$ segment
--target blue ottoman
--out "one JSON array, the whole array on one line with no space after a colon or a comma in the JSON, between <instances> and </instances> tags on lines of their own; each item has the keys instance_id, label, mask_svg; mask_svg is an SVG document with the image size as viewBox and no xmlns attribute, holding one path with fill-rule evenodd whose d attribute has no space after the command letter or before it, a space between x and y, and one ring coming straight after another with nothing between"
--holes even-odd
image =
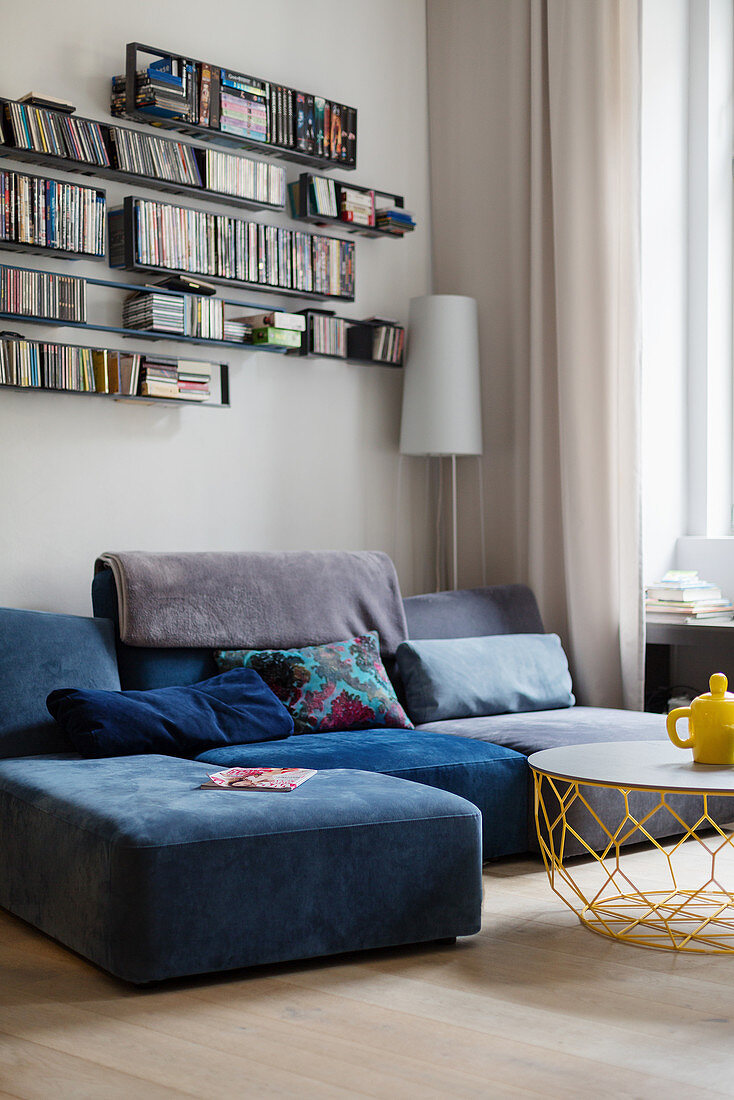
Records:
<instances>
[{"instance_id":1,"label":"blue ottoman","mask_svg":"<svg viewBox=\"0 0 734 1100\"><path fill-rule=\"evenodd\" d=\"M85 761L68 755L0 760L0 904L118 977L137 983L254 965L474 934L480 929L481 879L481 819L475 806L456 795L395 777L352 770L322 771L291 793L199 790L209 770L201 763L154 755Z\"/></svg>"}]
</instances>

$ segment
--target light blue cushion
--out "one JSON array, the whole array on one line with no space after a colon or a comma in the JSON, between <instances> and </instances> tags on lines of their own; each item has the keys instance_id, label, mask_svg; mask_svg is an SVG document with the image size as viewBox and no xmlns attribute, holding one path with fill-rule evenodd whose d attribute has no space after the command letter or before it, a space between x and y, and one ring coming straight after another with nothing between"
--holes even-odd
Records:
<instances>
[{"instance_id":1,"label":"light blue cushion","mask_svg":"<svg viewBox=\"0 0 734 1100\"><path fill-rule=\"evenodd\" d=\"M575 704L567 659L557 634L523 634L456 639L441 639L404 642L398 647L396 656L404 687L408 713L416 725L449 719L566 708Z\"/></svg>"}]
</instances>

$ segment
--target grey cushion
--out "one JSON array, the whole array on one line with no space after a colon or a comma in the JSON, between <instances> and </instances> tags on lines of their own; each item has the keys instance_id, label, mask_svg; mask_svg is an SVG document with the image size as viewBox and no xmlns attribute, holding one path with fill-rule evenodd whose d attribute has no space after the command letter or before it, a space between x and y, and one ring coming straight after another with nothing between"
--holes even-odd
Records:
<instances>
[{"instance_id":1,"label":"grey cushion","mask_svg":"<svg viewBox=\"0 0 734 1100\"><path fill-rule=\"evenodd\" d=\"M665 716L643 712L575 706L569 709L469 718L421 724L417 729L478 739L513 749L527 756L536 751L553 747L603 741L667 739Z\"/></svg>"},{"instance_id":2,"label":"grey cushion","mask_svg":"<svg viewBox=\"0 0 734 1100\"><path fill-rule=\"evenodd\" d=\"M403 602L410 639L466 638L487 635L529 633L542 633L544 629L534 594L527 586L516 584L483 587L475 589L433 593L406 598Z\"/></svg>"},{"instance_id":3,"label":"grey cushion","mask_svg":"<svg viewBox=\"0 0 734 1100\"><path fill-rule=\"evenodd\" d=\"M53 690L65 687L90 688L119 691L120 683L117 668L112 624L107 620L6 608L0 609L0 758L68 751L69 744L61 730L50 716L46 707L46 697Z\"/></svg>"},{"instance_id":4,"label":"grey cushion","mask_svg":"<svg viewBox=\"0 0 734 1100\"><path fill-rule=\"evenodd\" d=\"M417 724L445 719L533 711L569 707L575 703L567 661L557 634L526 634L411 641L399 645L396 655L410 717Z\"/></svg>"}]
</instances>

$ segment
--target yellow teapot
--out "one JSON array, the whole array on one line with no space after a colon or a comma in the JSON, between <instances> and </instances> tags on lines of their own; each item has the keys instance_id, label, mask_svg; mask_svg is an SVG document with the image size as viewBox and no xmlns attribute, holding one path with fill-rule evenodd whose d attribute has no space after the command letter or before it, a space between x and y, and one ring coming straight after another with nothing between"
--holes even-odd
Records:
<instances>
[{"instance_id":1,"label":"yellow teapot","mask_svg":"<svg viewBox=\"0 0 734 1100\"><path fill-rule=\"evenodd\" d=\"M720 765L734 765L734 694L727 691L728 681L724 673L715 673L710 678L710 691L695 698L689 707L673 709L667 716L667 732L672 743L681 749L692 748L694 761L701 764ZM685 717L689 719L689 736L685 740L678 736L676 727L678 720Z\"/></svg>"}]
</instances>

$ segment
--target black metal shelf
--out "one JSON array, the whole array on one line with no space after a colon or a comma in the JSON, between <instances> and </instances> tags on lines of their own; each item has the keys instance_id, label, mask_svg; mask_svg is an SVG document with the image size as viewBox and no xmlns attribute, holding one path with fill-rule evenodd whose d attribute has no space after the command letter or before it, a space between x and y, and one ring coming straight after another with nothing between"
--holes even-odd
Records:
<instances>
[{"instance_id":1,"label":"black metal shelf","mask_svg":"<svg viewBox=\"0 0 734 1100\"><path fill-rule=\"evenodd\" d=\"M306 317L306 328L300 349L292 349L290 353L304 358L331 359L358 365L378 366L393 369L402 369L403 365L402 356L400 362L391 362L368 356L349 354L343 356L335 353L326 353L312 350L313 336L311 320L313 316L326 316L333 320L341 321L353 329L367 329L389 327L404 330L404 326L388 320L371 320L352 318L341 315L337 315L330 311L306 310L301 311Z\"/></svg>"},{"instance_id":2,"label":"black metal shelf","mask_svg":"<svg viewBox=\"0 0 734 1100\"><path fill-rule=\"evenodd\" d=\"M101 254L71 251L35 244L28 244L0 239L0 250L21 252L32 255L49 256L55 256L61 259L78 261L82 260L96 262L105 261L107 254Z\"/></svg>"},{"instance_id":3,"label":"black metal shelf","mask_svg":"<svg viewBox=\"0 0 734 1100\"><path fill-rule=\"evenodd\" d=\"M110 265L115 268L143 274L182 275L192 278L198 278L219 285L235 287L253 292L298 298L302 300L326 300L342 302L354 302L354 295L338 295L243 280L201 272L194 272L181 268L144 264L137 258L137 246L134 203L136 198L129 196L124 199L123 208L109 211ZM123 262L112 264L112 258L117 252L121 253ZM329 237L341 244L346 243L338 238Z\"/></svg>"},{"instance_id":4,"label":"black metal shelf","mask_svg":"<svg viewBox=\"0 0 734 1100\"><path fill-rule=\"evenodd\" d=\"M160 128L168 129L197 138L201 141L233 149L241 149L323 170L339 169L349 171L356 170L356 154L354 164L311 155L292 148L250 139L179 119L155 116L136 107L137 52L147 53L160 58L169 57L181 61L190 61L196 64L202 64L201 60L136 42L126 44L125 89L125 118Z\"/></svg>"},{"instance_id":5,"label":"black metal shelf","mask_svg":"<svg viewBox=\"0 0 734 1100\"><path fill-rule=\"evenodd\" d=\"M0 144L0 156L22 163L29 163L70 173L115 180L169 193L201 199L208 202L248 209L281 212L285 211L285 204L274 204L241 197L192 184L178 183L120 169L33 150L25 150L6 141ZM74 114L74 119L103 127L107 156L111 156L109 130L116 129L139 133L131 128L112 123L107 123ZM10 124L4 121L0 115L0 127L7 138L10 134ZM0 112L4 110L5 105L18 101L0 98ZM169 139L162 135L155 135L159 140L173 143L173 139ZM198 153L205 153L203 149L190 145Z\"/></svg>"},{"instance_id":6,"label":"black metal shelf","mask_svg":"<svg viewBox=\"0 0 734 1100\"><path fill-rule=\"evenodd\" d=\"M345 221L341 216L328 215L315 211L310 182L317 177L312 173L301 173L298 180L288 185L292 215L295 220L302 221L318 226L328 226L333 225L352 234L373 238L402 239L405 234L399 234L374 226L366 226L362 224ZM329 179L337 191L336 200L339 205L341 198L340 191L343 187L364 193L393 199L395 206L404 209L404 196L376 189Z\"/></svg>"}]
</instances>

